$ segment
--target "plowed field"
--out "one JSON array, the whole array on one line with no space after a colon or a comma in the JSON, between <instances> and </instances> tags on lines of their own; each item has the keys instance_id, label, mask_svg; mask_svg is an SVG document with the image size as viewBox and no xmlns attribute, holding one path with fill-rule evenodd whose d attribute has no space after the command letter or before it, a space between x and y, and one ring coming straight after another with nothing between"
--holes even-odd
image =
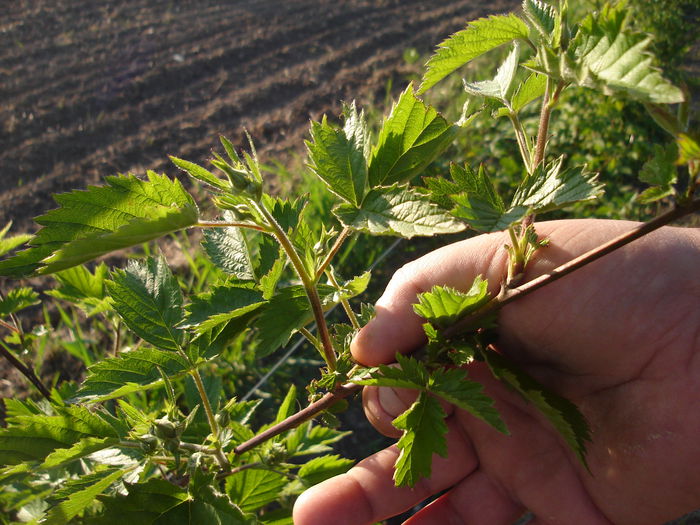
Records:
<instances>
[{"instance_id":1,"label":"plowed field","mask_svg":"<svg viewBox=\"0 0 700 525\"><path fill-rule=\"evenodd\" d=\"M338 114L341 100L364 100L383 93L389 79L401 80L405 64L401 55L409 46L426 53L445 36L463 27L466 20L515 8L517 1L499 0L481 6L472 0L347 0L339 1L317 0L178 1L166 0L13 0L0 9L0 225L13 218L19 229L31 229L29 219L53 206L50 194L98 182L101 176L126 172L142 173L147 169L175 173L168 163L167 154L203 161L220 133L243 145L243 128L248 129L263 153L279 154L290 149L299 150L310 119L325 113Z\"/></svg>"}]
</instances>

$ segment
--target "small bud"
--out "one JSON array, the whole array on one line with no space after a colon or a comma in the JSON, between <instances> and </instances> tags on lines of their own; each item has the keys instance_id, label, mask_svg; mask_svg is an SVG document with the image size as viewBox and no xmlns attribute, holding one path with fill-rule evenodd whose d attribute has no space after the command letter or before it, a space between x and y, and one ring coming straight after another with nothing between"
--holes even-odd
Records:
<instances>
[{"instance_id":1,"label":"small bud","mask_svg":"<svg viewBox=\"0 0 700 525\"><path fill-rule=\"evenodd\" d=\"M156 436L160 438L165 440L179 437L181 431L176 424L171 421L166 417L154 421L153 432Z\"/></svg>"},{"instance_id":2,"label":"small bud","mask_svg":"<svg viewBox=\"0 0 700 525\"><path fill-rule=\"evenodd\" d=\"M157 451L159 441L157 437L152 434L144 434L139 437L140 444L143 451L147 454L152 454Z\"/></svg>"},{"instance_id":3,"label":"small bud","mask_svg":"<svg viewBox=\"0 0 700 525\"><path fill-rule=\"evenodd\" d=\"M221 411L215 415L215 420L220 427L224 428L228 426L231 420L229 413L226 411Z\"/></svg>"}]
</instances>

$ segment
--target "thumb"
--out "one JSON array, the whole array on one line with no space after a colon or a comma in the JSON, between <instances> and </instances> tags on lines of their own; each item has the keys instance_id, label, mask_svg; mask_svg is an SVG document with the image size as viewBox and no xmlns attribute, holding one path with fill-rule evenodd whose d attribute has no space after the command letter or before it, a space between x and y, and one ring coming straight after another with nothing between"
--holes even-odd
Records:
<instances>
[{"instance_id":1,"label":"thumb","mask_svg":"<svg viewBox=\"0 0 700 525\"><path fill-rule=\"evenodd\" d=\"M414 312L413 307L419 294L428 291L435 285L449 286L461 290L468 290L477 274L489 280L489 293L497 293L502 278L506 270L507 257L503 246L507 240L505 233L499 232L469 239L443 247L405 265L394 274L385 291L376 304L376 316L357 335L351 345L353 356L359 362L367 366L375 366L379 364L393 362L396 353L407 353L426 342L422 326L424 320Z\"/></svg>"}]
</instances>

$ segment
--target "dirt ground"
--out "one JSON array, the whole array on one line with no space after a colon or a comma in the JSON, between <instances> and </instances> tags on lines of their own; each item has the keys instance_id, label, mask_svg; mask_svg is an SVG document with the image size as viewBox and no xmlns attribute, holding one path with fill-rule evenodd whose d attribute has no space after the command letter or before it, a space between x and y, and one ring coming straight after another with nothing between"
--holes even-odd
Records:
<instances>
[{"instance_id":1,"label":"dirt ground","mask_svg":"<svg viewBox=\"0 0 700 525\"><path fill-rule=\"evenodd\" d=\"M147 168L176 175L166 156L170 154L204 162L221 133L243 147L243 129L248 129L262 153L276 156L302 147L309 120L324 113L339 114L340 100L383 98L388 81L401 88L408 68L401 55L409 47L426 54L445 36L463 27L467 20L491 13L512 10L518 1L496 0L482 6L471 0L297 0L195 1L149 0L13 0L0 9L0 227L12 218L16 231L35 231L31 218L54 206L49 195L97 183L103 175L130 172L142 175Z\"/></svg>"}]
</instances>

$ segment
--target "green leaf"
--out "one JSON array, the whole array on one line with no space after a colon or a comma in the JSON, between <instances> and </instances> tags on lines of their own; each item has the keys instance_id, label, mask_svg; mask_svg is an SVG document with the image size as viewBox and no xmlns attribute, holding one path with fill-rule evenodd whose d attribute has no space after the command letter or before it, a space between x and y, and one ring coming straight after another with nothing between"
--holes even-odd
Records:
<instances>
[{"instance_id":1,"label":"green leaf","mask_svg":"<svg viewBox=\"0 0 700 525\"><path fill-rule=\"evenodd\" d=\"M147 181L123 175L106 178L107 186L91 187L87 190L55 195L54 199L62 206L36 219L43 227L29 243L31 247L0 263L0 275L19 276L31 273L48 274L72 267L110 252L142 243L195 224L198 219L198 210L191 197L177 180L171 180L164 176L149 172Z\"/></svg>"},{"instance_id":2,"label":"green leaf","mask_svg":"<svg viewBox=\"0 0 700 525\"><path fill-rule=\"evenodd\" d=\"M255 280L254 268L249 243L240 227L227 227L225 228L213 228L204 230L203 235L202 247L209 258L217 267L241 280ZM224 212L224 220L232 221L235 217L229 212Z\"/></svg>"},{"instance_id":3,"label":"green leaf","mask_svg":"<svg viewBox=\"0 0 700 525\"><path fill-rule=\"evenodd\" d=\"M447 458L447 444L446 440L447 426L444 420L446 415L437 399L421 392L417 400L403 413L393 420L393 425L403 433L397 444L400 454L395 464L394 479L396 486L408 486L413 487L422 478L430 477L432 465L432 457L434 453Z\"/></svg>"},{"instance_id":4,"label":"green leaf","mask_svg":"<svg viewBox=\"0 0 700 525\"><path fill-rule=\"evenodd\" d=\"M194 178L219 191L226 192L230 192L232 189L231 182L221 179L206 169L196 164L189 161L170 156L170 160L180 169L184 171Z\"/></svg>"},{"instance_id":5,"label":"green leaf","mask_svg":"<svg viewBox=\"0 0 700 525\"><path fill-rule=\"evenodd\" d=\"M263 358L286 344L296 330L309 324L313 319L313 315L309 301L303 286L295 285L280 289L264 307L260 316L256 323L256 327L259 332L259 344L256 348L256 355ZM332 307L338 299L335 288L325 285L316 285L325 309Z\"/></svg>"},{"instance_id":6,"label":"green leaf","mask_svg":"<svg viewBox=\"0 0 700 525\"><path fill-rule=\"evenodd\" d=\"M8 418L8 427L0 430L0 464L8 465L33 460L43 461L48 455L57 449L70 448L84 438L90 437L99 438L118 438L121 433L126 432L114 420L102 412L92 412L81 406L69 406L65 407L56 407L56 415L49 416L42 414L25 415Z\"/></svg>"},{"instance_id":7,"label":"green leaf","mask_svg":"<svg viewBox=\"0 0 700 525\"><path fill-rule=\"evenodd\" d=\"M143 347L127 352L123 352L119 356L102 360L89 367L87 376L76 396L79 400L95 402L115 398L134 392L150 389L162 385L162 379L158 369L162 370L169 378L174 378L185 373L190 370L190 365L185 358L174 352Z\"/></svg>"},{"instance_id":8,"label":"green leaf","mask_svg":"<svg viewBox=\"0 0 700 525\"><path fill-rule=\"evenodd\" d=\"M181 329L176 327L183 319L183 297L177 281L163 257L150 257L143 263L129 261L126 270L116 270L113 275L113 280L106 283L115 308L129 328L146 341L161 349L177 351L183 343L184 333Z\"/></svg>"},{"instance_id":9,"label":"green leaf","mask_svg":"<svg viewBox=\"0 0 700 525\"><path fill-rule=\"evenodd\" d=\"M345 122L343 128L344 133L348 140L354 144L356 150L361 151L364 158L368 160L371 146L370 139L370 134L364 113L364 111L358 112L354 101L349 105L344 104L343 111Z\"/></svg>"},{"instance_id":10,"label":"green leaf","mask_svg":"<svg viewBox=\"0 0 700 525\"><path fill-rule=\"evenodd\" d=\"M108 268L103 262L95 268L94 274L84 264L56 273L54 277L60 285L56 288L45 292L58 299L64 300L75 304L86 312L88 316L112 309L105 295L105 284L108 273Z\"/></svg>"},{"instance_id":11,"label":"green leaf","mask_svg":"<svg viewBox=\"0 0 700 525\"><path fill-rule=\"evenodd\" d=\"M12 220L6 224L6 225L0 232L0 256L4 255L30 240L33 236L30 234L21 234L12 236L5 238L5 236L9 230L12 224Z\"/></svg>"},{"instance_id":12,"label":"green leaf","mask_svg":"<svg viewBox=\"0 0 700 525\"><path fill-rule=\"evenodd\" d=\"M557 10L552 6L539 0L523 0L523 11L528 20L532 25L544 38L549 40L552 36L554 32L557 18Z\"/></svg>"},{"instance_id":13,"label":"green leaf","mask_svg":"<svg viewBox=\"0 0 700 525\"><path fill-rule=\"evenodd\" d=\"M161 479L153 478L144 483L132 484L125 484L129 494L110 497L103 496L99 498L104 507L103 515L87 520L88 525L123 525L127 523L131 525L151 525L157 518L171 509L187 501L189 497L186 492L173 484Z\"/></svg>"},{"instance_id":14,"label":"green leaf","mask_svg":"<svg viewBox=\"0 0 700 525\"><path fill-rule=\"evenodd\" d=\"M293 383L289 389L285 398L280 405L275 419L275 423L279 423L283 421L292 415L296 412L296 403L297 391L296 387Z\"/></svg>"},{"instance_id":15,"label":"green leaf","mask_svg":"<svg viewBox=\"0 0 700 525\"><path fill-rule=\"evenodd\" d=\"M153 521L153 525L171 525L175 523L186 525L198 525L202 524L213 525L252 525L257 522L253 517L245 516L239 507L232 503L228 496L220 493L215 489L216 483L212 476L204 476L197 472L194 477L206 477L198 486L191 482L187 500L167 511Z\"/></svg>"},{"instance_id":16,"label":"green leaf","mask_svg":"<svg viewBox=\"0 0 700 525\"><path fill-rule=\"evenodd\" d=\"M338 455L332 455L328 456L324 456L312 459L301 466L297 474L304 481L307 486L312 486L332 477L339 475L347 471L353 465L354 461L349 459L343 458Z\"/></svg>"},{"instance_id":17,"label":"green leaf","mask_svg":"<svg viewBox=\"0 0 700 525\"><path fill-rule=\"evenodd\" d=\"M638 101L664 104L680 103L684 100L683 92L664 78L654 65L654 59L649 50L651 39L648 35L635 32L625 27L626 17L629 10L623 2L613 7L605 5L601 12L588 15L581 23L564 56L554 55L544 47L540 49L535 61L530 64L535 70L544 72L557 79L598 90L607 95L624 94Z\"/></svg>"},{"instance_id":18,"label":"green leaf","mask_svg":"<svg viewBox=\"0 0 700 525\"><path fill-rule=\"evenodd\" d=\"M507 209L482 165L476 173L467 164L463 168L453 164L450 171L453 178L463 192L450 197L456 206L451 213L455 216L465 220L472 229L482 232L490 232L504 230L513 223L519 221L527 212L527 208L520 206Z\"/></svg>"},{"instance_id":19,"label":"green leaf","mask_svg":"<svg viewBox=\"0 0 700 525\"><path fill-rule=\"evenodd\" d=\"M547 78L545 74L532 73L526 80L519 84L514 93L510 102L511 109L516 114L533 101L543 96L545 91ZM508 116L510 112L507 108L503 107L498 109L495 114L496 117Z\"/></svg>"},{"instance_id":20,"label":"green leaf","mask_svg":"<svg viewBox=\"0 0 700 525\"><path fill-rule=\"evenodd\" d=\"M682 133L677 137L677 141L679 152L679 157L677 162L680 164L685 164L694 161L700 161L700 139L694 136Z\"/></svg>"},{"instance_id":21,"label":"green leaf","mask_svg":"<svg viewBox=\"0 0 700 525\"><path fill-rule=\"evenodd\" d=\"M672 196L675 192L673 185L677 182L678 174L676 164L676 160L678 156L678 149L675 143L671 143L665 147L658 144L654 145L654 157L643 165L638 175L640 181L654 186L646 190L639 196L639 200L644 204L652 202L668 196Z\"/></svg>"},{"instance_id":22,"label":"green leaf","mask_svg":"<svg viewBox=\"0 0 700 525\"><path fill-rule=\"evenodd\" d=\"M313 318L309 302L303 286L291 286L280 290L273 296L265 307L256 324L259 331L259 344L256 350L256 356L261 357L268 355L287 343L295 330L309 323Z\"/></svg>"},{"instance_id":23,"label":"green leaf","mask_svg":"<svg viewBox=\"0 0 700 525\"><path fill-rule=\"evenodd\" d=\"M226 478L226 492L233 502L245 512L251 512L262 508L278 499L288 481L287 477L281 473L263 468L248 468Z\"/></svg>"},{"instance_id":24,"label":"green leaf","mask_svg":"<svg viewBox=\"0 0 700 525\"><path fill-rule=\"evenodd\" d=\"M426 105L414 95L413 88L410 84L393 107L389 116L383 124L376 145L372 150L369 166L369 180L370 188L407 182L420 173L441 153L449 146L456 134L456 127L451 125L434 109Z\"/></svg>"},{"instance_id":25,"label":"green leaf","mask_svg":"<svg viewBox=\"0 0 700 525\"><path fill-rule=\"evenodd\" d=\"M582 463L587 467L586 458L586 443L591 441L590 427L584 417L575 405L566 399L545 388L504 356L494 351L486 350L482 354L493 375L508 385L521 395L524 399L533 404L554 427L574 452Z\"/></svg>"},{"instance_id":26,"label":"green leaf","mask_svg":"<svg viewBox=\"0 0 700 525\"><path fill-rule=\"evenodd\" d=\"M115 437L106 437L102 438L88 437L80 440L69 448L64 448L58 449L48 455L42 464L40 468L49 468L67 465L68 463L87 456L95 452L106 449L118 444L119 439Z\"/></svg>"},{"instance_id":27,"label":"green leaf","mask_svg":"<svg viewBox=\"0 0 700 525\"><path fill-rule=\"evenodd\" d=\"M519 46L517 40L513 49L498 69L494 79L471 83L465 81L463 84L466 91L472 95L493 98L503 101L507 101L510 97L512 90L519 59Z\"/></svg>"},{"instance_id":28,"label":"green leaf","mask_svg":"<svg viewBox=\"0 0 700 525\"><path fill-rule=\"evenodd\" d=\"M19 288L15 288L10 290L3 299L0 299L0 318L13 314L23 309L40 303L39 296L35 291L28 287L23 287Z\"/></svg>"},{"instance_id":29,"label":"green leaf","mask_svg":"<svg viewBox=\"0 0 700 525\"><path fill-rule=\"evenodd\" d=\"M468 379L466 370L457 368L439 369L432 372L428 390L432 393L484 421L503 433L508 434L507 428L494 404L494 400L490 397L483 393L483 386Z\"/></svg>"},{"instance_id":30,"label":"green leaf","mask_svg":"<svg viewBox=\"0 0 700 525\"><path fill-rule=\"evenodd\" d=\"M445 77L457 69L486 52L517 39L527 39L529 34L529 28L520 18L513 14L492 16L470 22L465 29L454 34L440 44L435 55L430 58L426 65L426 70L418 94L423 93L436 84Z\"/></svg>"},{"instance_id":31,"label":"green leaf","mask_svg":"<svg viewBox=\"0 0 700 525\"><path fill-rule=\"evenodd\" d=\"M65 500L50 509L46 517L41 523L48 525L61 525L68 524L75 517L88 507L92 505L97 497L105 491L114 483L130 472L134 467L124 469L119 469L102 476L97 480L86 488L72 494Z\"/></svg>"},{"instance_id":32,"label":"green leaf","mask_svg":"<svg viewBox=\"0 0 700 525\"><path fill-rule=\"evenodd\" d=\"M285 444L290 454L294 457L308 455L324 454L332 451L331 445L346 437L352 432L340 432L334 429L327 427L309 423L305 423L291 431L285 439Z\"/></svg>"},{"instance_id":33,"label":"green leaf","mask_svg":"<svg viewBox=\"0 0 700 525\"><path fill-rule=\"evenodd\" d=\"M249 283L236 281L213 287L210 291L199 294L192 299L192 303L186 307L187 315L184 321L180 326L184 328L194 328L196 332L200 334L260 308L265 302L261 292L257 290Z\"/></svg>"},{"instance_id":34,"label":"green leaf","mask_svg":"<svg viewBox=\"0 0 700 525\"><path fill-rule=\"evenodd\" d=\"M603 185L598 183L597 175L586 170L585 166L579 166L562 171L564 157L563 155L545 167L539 166L534 174L524 180L519 186L513 198L511 209L519 207L525 207L537 213L541 213L562 208L572 203L595 199L602 194Z\"/></svg>"},{"instance_id":35,"label":"green leaf","mask_svg":"<svg viewBox=\"0 0 700 525\"><path fill-rule=\"evenodd\" d=\"M326 183L329 189L343 199L355 205L359 205L364 197L367 185L367 162L365 156L365 145L361 142L366 139L366 131L360 131L362 117L355 114L352 118L347 130L354 134L348 137L344 129L336 129L328 123L325 115L321 123L311 122L311 140L306 142L309 152L310 167L314 173Z\"/></svg>"},{"instance_id":36,"label":"green leaf","mask_svg":"<svg viewBox=\"0 0 700 525\"><path fill-rule=\"evenodd\" d=\"M394 366L382 365L369 371L369 377L362 379L357 379L353 378L353 382L361 385L378 386L415 389L421 390L426 388L429 382L429 374L424 364L414 358L397 354L396 359L399 366Z\"/></svg>"},{"instance_id":37,"label":"green leaf","mask_svg":"<svg viewBox=\"0 0 700 525\"><path fill-rule=\"evenodd\" d=\"M448 287L434 286L430 292L421 293L418 297L418 304L414 304L413 308L416 313L438 327L444 328L453 324L459 319L481 307L489 300L488 287L488 282L479 275L475 279L469 291L465 293Z\"/></svg>"},{"instance_id":38,"label":"green leaf","mask_svg":"<svg viewBox=\"0 0 700 525\"><path fill-rule=\"evenodd\" d=\"M394 235L406 238L410 238L414 236L428 236L458 232L464 230L464 225L457 221L430 201L428 197L410 189L406 186L395 185L387 188L377 188L370 191L359 209L346 204L339 205L333 211L344 226L360 231L364 231L374 235Z\"/></svg>"}]
</instances>

